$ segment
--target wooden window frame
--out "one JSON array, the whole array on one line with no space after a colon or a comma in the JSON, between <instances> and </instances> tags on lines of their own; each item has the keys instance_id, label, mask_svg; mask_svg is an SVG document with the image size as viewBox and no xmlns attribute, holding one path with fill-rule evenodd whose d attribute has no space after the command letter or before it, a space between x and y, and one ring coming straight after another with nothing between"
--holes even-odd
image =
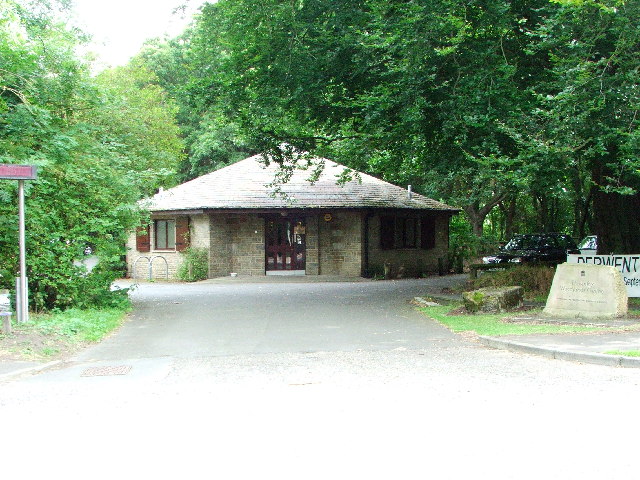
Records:
<instances>
[{"instance_id":1,"label":"wooden window frame","mask_svg":"<svg viewBox=\"0 0 640 480\"><path fill-rule=\"evenodd\" d=\"M153 224L154 228L154 250L163 251L176 251L176 219L156 219ZM159 235L158 234L159 231L158 224L162 222L166 222L167 224L165 231L165 237L166 247L159 247L158 244ZM173 243L174 244L170 245L169 228L169 224L171 221L173 224L173 228L172 226L174 232L173 237Z\"/></svg>"},{"instance_id":2,"label":"wooden window frame","mask_svg":"<svg viewBox=\"0 0 640 480\"><path fill-rule=\"evenodd\" d=\"M384 215L380 217L380 248L383 250L413 250L419 248L418 237L422 238L421 235L421 226L420 217L413 216Z\"/></svg>"}]
</instances>

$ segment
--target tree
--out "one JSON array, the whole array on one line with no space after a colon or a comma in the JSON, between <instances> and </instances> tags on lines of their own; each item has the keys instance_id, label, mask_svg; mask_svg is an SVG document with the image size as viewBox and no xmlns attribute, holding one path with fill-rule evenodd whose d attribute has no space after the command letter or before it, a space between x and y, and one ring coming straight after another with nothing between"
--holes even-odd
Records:
<instances>
[{"instance_id":1,"label":"tree","mask_svg":"<svg viewBox=\"0 0 640 480\"><path fill-rule=\"evenodd\" d=\"M168 92L178 107L176 117L185 145L186 155L180 159L177 169L177 176L180 181L185 181L217 169L244 158L254 153L228 110L209 82L217 82L216 71L218 60L217 54L209 50L210 42L198 43L193 41L194 33L193 29L188 29L176 38L163 41L156 39L147 42L142 50L132 62L143 65L157 76L160 86Z\"/></svg>"},{"instance_id":2,"label":"tree","mask_svg":"<svg viewBox=\"0 0 640 480\"><path fill-rule=\"evenodd\" d=\"M531 142L534 148L547 150L559 165L572 172L572 181L564 183L568 187L574 186L576 208L575 219L579 231L584 232L589 202L593 202L594 228L599 237L601 252L634 253L640 250L640 220L637 215L640 199L638 192L640 185L640 147L638 128L638 113L640 109L640 92L638 85L640 34L636 21L640 16L640 5L635 1L576 1L562 0L553 16L535 32L539 40L537 48L548 52L550 63L548 81L535 86L540 99L540 108L531 115L533 130L541 133Z\"/></svg>"},{"instance_id":3,"label":"tree","mask_svg":"<svg viewBox=\"0 0 640 480\"><path fill-rule=\"evenodd\" d=\"M138 173L135 180L139 190L147 195L154 193L161 186L171 185L175 183L175 170L183 155L184 144L180 137L180 131L176 122L177 106L164 89L160 86L156 75L150 71L138 60L134 60L124 67L118 67L104 71L96 79L96 86L100 95L94 107L80 114L83 120L98 128L104 144L109 144L113 153L119 155L122 160L121 168Z\"/></svg>"},{"instance_id":4,"label":"tree","mask_svg":"<svg viewBox=\"0 0 640 480\"><path fill-rule=\"evenodd\" d=\"M260 150L276 151L283 142L322 155L326 155L355 168L376 174L396 183L412 183L424 192L463 206L474 223L474 231L480 236L486 215L510 192L528 182L518 147L505 126L516 122L520 113L536 100L524 87L539 76L537 65L541 58L523 52L529 40L525 20L536 25L547 2L495 2L431 1L422 3L378 0L295 2L241 0L233 2L222 1L204 8L192 41L194 59L212 72L194 96L227 106L225 113Z\"/></svg>"},{"instance_id":5,"label":"tree","mask_svg":"<svg viewBox=\"0 0 640 480\"><path fill-rule=\"evenodd\" d=\"M20 4L11 0L0 0L0 66L0 163L33 163L39 167L38 179L27 184L27 272L29 279L31 306L37 309L65 308L69 306L105 305L117 300L110 291L111 282L120 275L127 232L139 224L141 214L135 202L157 184L162 172L176 164L174 155L181 149L169 104L162 104L164 94L152 84L152 79L145 70L131 68L121 76L119 71L105 73L98 82L89 75L89 64L77 56L76 48L83 40L83 34L67 27L58 17L59 4L39 2ZM12 289L17 266L17 216L15 182L0 182L0 286ZM100 258L100 263L90 274L78 263L89 246Z\"/></svg>"}]
</instances>

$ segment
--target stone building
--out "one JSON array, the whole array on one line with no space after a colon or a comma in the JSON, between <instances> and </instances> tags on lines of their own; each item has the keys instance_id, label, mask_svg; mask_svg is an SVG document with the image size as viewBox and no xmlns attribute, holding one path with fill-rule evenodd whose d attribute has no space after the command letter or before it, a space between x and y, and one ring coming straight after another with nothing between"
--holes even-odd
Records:
<instances>
[{"instance_id":1,"label":"stone building","mask_svg":"<svg viewBox=\"0 0 640 480\"><path fill-rule=\"evenodd\" d=\"M362 173L340 186L336 180L346 168L326 159L314 159L309 169L295 169L290 179L275 190L273 184L277 166L265 166L261 156L255 156L161 192L146 201L146 206L151 213L151 223L130 235L127 258L129 275L141 278L148 276L148 264L152 262L154 278L174 277L187 246L206 248L209 254L209 278L235 274L242 275L322 275L363 276L385 275L389 277L412 276L438 272L446 262L447 256L450 218L457 209ZM324 171L314 183L307 181L318 162L324 163Z\"/></svg>"}]
</instances>

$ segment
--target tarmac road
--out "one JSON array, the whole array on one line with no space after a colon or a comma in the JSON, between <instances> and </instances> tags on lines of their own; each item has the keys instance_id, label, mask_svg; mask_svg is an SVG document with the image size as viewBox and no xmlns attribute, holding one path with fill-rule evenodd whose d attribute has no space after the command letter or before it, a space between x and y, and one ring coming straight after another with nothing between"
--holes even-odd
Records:
<instances>
[{"instance_id":1,"label":"tarmac road","mask_svg":"<svg viewBox=\"0 0 640 480\"><path fill-rule=\"evenodd\" d=\"M636 441L640 421L636 413L640 399L639 370L560 361L487 348L452 333L414 311L408 302L414 295L440 290L449 277L391 282L254 283L212 282L191 285L145 284L134 293L135 315L118 333L59 368L0 384L0 449L6 478L41 478L46 475L67 478L400 478L587 479L637 476L639 464ZM89 368L122 368L120 375L96 375Z\"/></svg>"},{"instance_id":2,"label":"tarmac road","mask_svg":"<svg viewBox=\"0 0 640 480\"><path fill-rule=\"evenodd\" d=\"M422 348L425 342L459 346L461 340L447 329L425 318L408 303L413 297L432 290L441 291L443 287L461 280L461 276L434 277L429 283L424 280L407 280L388 282L345 281L341 282L299 282L278 278L269 283L255 282L201 282L197 284L142 284L132 293L136 308L131 320L113 337L75 357L79 361L146 358L169 356L177 357L212 356L296 352L373 350L390 350L396 348Z\"/></svg>"}]
</instances>

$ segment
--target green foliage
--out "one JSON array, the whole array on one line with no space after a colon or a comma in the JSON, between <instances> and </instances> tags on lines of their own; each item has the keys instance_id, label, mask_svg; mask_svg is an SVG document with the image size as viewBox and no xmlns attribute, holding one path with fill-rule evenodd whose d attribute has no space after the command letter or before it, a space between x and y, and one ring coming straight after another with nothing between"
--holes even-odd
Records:
<instances>
[{"instance_id":1,"label":"green foliage","mask_svg":"<svg viewBox=\"0 0 640 480\"><path fill-rule=\"evenodd\" d=\"M38 165L38 180L27 181L26 196L27 272L29 279L31 307L38 311L76 306L109 306L121 303L123 294L110 292L110 285L122 272L122 259L127 233L139 223L141 213L135 202L172 178L167 173L174 167L182 147L173 118L175 109L147 70L136 65L102 74L97 79L90 76L88 63L76 55L77 48L84 40L81 34L63 24L57 2L18 3L11 0L2 0L0 7L11 14L0 22L0 163ZM12 289L18 261L16 181L1 181L0 187L0 287ZM88 246L101 261L90 274L79 264Z\"/></svg>"},{"instance_id":2,"label":"green foliage","mask_svg":"<svg viewBox=\"0 0 640 480\"><path fill-rule=\"evenodd\" d=\"M220 51L210 48L211 42L192 30L187 30L178 38L163 42L156 40L148 42L133 62L153 72L157 77L160 86L168 92L177 104L177 117L187 156L180 158L177 169L177 176L180 181L185 181L223 167L257 152L249 146L247 139L234 119L233 111L218 94L217 82L220 73L217 69Z\"/></svg>"},{"instance_id":3,"label":"green foliage","mask_svg":"<svg viewBox=\"0 0 640 480\"><path fill-rule=\"evenodd\" d=\"M134 60L126 66L104 71L96 79L97 87L101 96L95 108L88 111L86 121L100 129L105 141L109 142L111 154L120 156L123 169L136 172L132 179L136 181L139 190L147 195L155 193L159 187L175 184L175 170L183 155L184 143L180 137L180 131L175 121L178 109L175 103L160 85L157 76L139 61Z\"/></svg>"},{"instance_id":4,"label":"green foliage","mask_svg":"<svg viewBox=\"0 0 640 480\"><path fill-rule=\"evenodd\" d=\"M183 258L177 273L178 278L183 281L192 282L207 279L209 270L209 261L208 250L204 248L188 247L183 253L182 258Z\"/></svg>"},{"instance_id":5,"label":"green foliage","mask_svg":"<svg viewBox=\"0 0 640 480\"><path fill-rule=\"evenodd\" d=\"M486 233L481 237L476 236L473 232L470 224L466 219L464 213L452 217L450 224L449 242L449 251L448 255L450 267L459 273L462 273L464 262L474 262L483 254L495 252L498 247L498 240L490 234Z\"/></svg>"},{"instance_id":6,"label":"green foliage","mask_svg":"<svg viewBox=\"0 0 640 480\"><path fill-rule=\"evenodd\" d=\"M268 151L285 160L278 150L283 142L401 184L413 184L417 191L464 208L474 236L481 237L488 218L494 237L534 231L568 231L580 238L594 228L607 239L615 229L598 225L608 209L594 216L592 206L602 205L602 195L633 194L638 188L638 108L638 1L486 1L440 0L413 2L390 0L320 0L312 2L224 0L205 5L193 28L177 41L151 47L144 57L179 102L181 123L190 156L179 168L183 179L225 165L244 152ZM637 237L639 221L635 221L626 239Z\"/></svg>"}]
</instances>

